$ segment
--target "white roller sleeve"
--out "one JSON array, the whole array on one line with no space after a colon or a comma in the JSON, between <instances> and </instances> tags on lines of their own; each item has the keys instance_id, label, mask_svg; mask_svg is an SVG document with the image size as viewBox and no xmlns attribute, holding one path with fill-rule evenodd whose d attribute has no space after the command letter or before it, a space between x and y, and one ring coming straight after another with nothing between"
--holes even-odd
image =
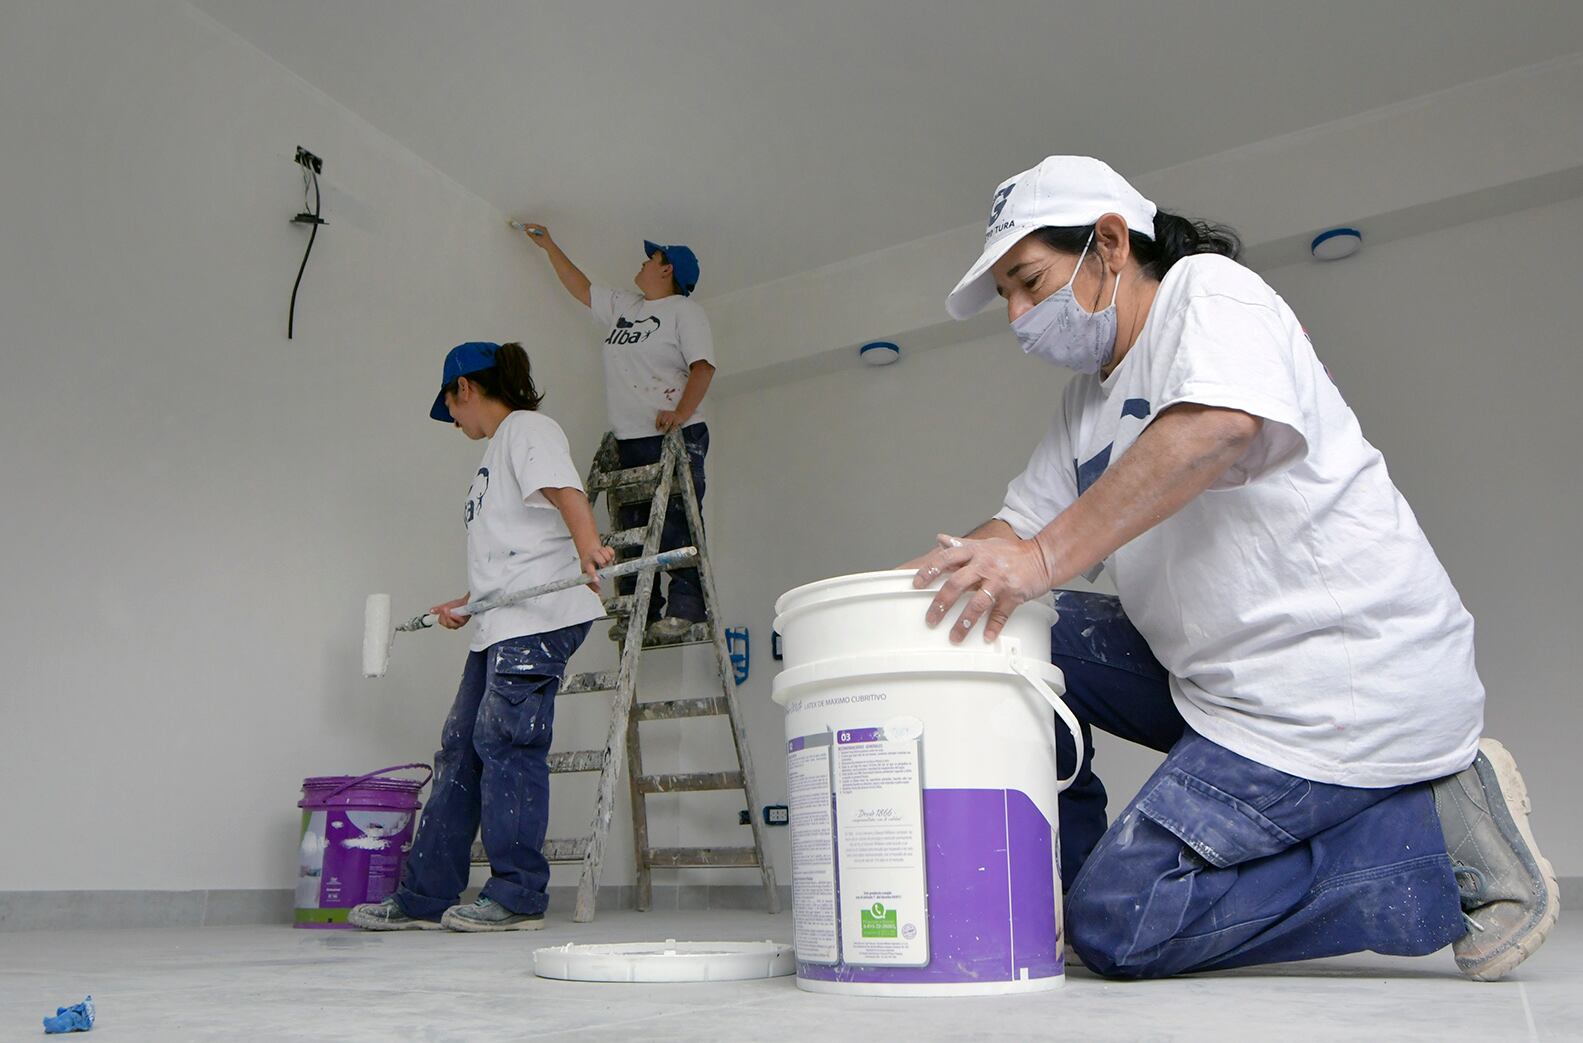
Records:
<instances>
[{"instance_id":1,"label":"white roller sleeve","mask_svg":"<svg viewBox=\"0 0 1583 1043\"><path fill-rule=\"evenodd\" d=\"M380 677L384 675L388 665L390 646L393 635L391 620L391 599L389 594L369 594L365 603L365 628L363 638L363 673L365 677Z\"/></svg>"}]
</instances>

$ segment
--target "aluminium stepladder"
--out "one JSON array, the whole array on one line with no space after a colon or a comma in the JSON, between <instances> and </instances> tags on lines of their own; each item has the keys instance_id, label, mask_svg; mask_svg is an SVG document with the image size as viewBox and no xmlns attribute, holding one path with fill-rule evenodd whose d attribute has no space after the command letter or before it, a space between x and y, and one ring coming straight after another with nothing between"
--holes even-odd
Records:
<instances>
[{"instance_id":1,"label":"aluminium stepladder","mask_svg":"<svg viewBox=\"0 0 1583 1043\"><path fill-rule=\"evenodd\" d=\"M757 868L761 874L769 913L781 909L774 871L765 854L758 793L720 613L699 506L680 429L665 437L659 463L626 469L618 466L614 436L606 433L590 467L586 487L591 506L604 493L613 529L601 541L614 548L637 547L644 558L658 553L668 500L678 494L684 505L691 543L698 548L698 567L706 617L675 641L645 642L643 625L659 568L651 567L636 573L636 593L624 596L605 590L604 603L609 615L628 621L618 670L567 675L557 697L604 691L614 692L605 748L549 754L550 773L599 772L599 781L589 836L546 840L542 851L551 863L582 862L574 920L587 923L594 917L603 859L622 774L625 767L632 807L636 872L636 908L647 911L652 900L652 870L659 868ZM650 795L739 789L745 794L752 846L653 848L649 844L646 799ZM738 770L652 774L643 771L639 726L642 721L675 720L711 716L728 717ZM710 643L721 685L720 695L646 702L637 700L638 667L643 651ZM650 501L649 523L632 529L614 530L620 507ZM473 862L488 864L481 844L474 844Z\"/></svg>"}]
</instances>

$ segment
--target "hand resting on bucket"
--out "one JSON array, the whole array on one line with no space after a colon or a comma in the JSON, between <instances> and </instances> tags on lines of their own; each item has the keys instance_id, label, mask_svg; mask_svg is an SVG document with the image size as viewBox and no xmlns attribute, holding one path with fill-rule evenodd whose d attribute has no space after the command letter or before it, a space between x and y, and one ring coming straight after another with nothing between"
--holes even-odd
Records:
<instances>
[{"instance_id":1,"label":"hand resting on bucket","mask_svg":"<svg viewBox=\"0 0 1583 1043\"><path fill-rule=\"evenodd\" d=\"M938 625L953 605L966 596L964 607L949 636L952 643L960 643L987 612L984 641L994 641L1013 611L1024 602L1046 595L1053 586L1043 553L1036 542L1010 538L962 538L939 533L936 548L920 559L913 586L920 589L931 585L943 573L948 575L925 616L930 626Z\"/></svg>"}]
</instances>

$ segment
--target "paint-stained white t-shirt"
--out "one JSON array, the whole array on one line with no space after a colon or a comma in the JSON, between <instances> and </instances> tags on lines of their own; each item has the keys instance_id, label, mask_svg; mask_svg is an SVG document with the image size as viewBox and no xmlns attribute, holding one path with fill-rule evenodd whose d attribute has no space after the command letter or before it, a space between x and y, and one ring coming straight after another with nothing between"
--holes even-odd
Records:
<instances>
[{"instance_id":1,"label":"paint-stained white t-shirt","mask_svg":"<svg viewBox=\"0 0 1583 1043\"><path fill-rule=\"evenodd\" d=\"M619 290L594 285L590 290L590 315L606 332L602 345L608 418L615 437L626 439L657 436L656 420L658 413L676 409L694 362L714 363L711 329L702 307L689 297L677 293L651 302L635 291ZM689 420L687 427L704 421L701 407Z\"/></svg>"},{"instance_id":2,"label":"paint-stained white t-shirt","mask_svg":"<svg viewBox=\"0 0 1583 1043\"><path fill-rule=\"evenodd\" d=\"M1419 525L1286 303L1255 273L1223 256L1203 255L1182 259L1167 273L1136 343L1108 378L1082 374L1069 384L1052 426L1021 475L1010 483L1001 517L1025 539L1046 526L1126 452L1154 417L1179 402L1231 408L1264 418L1261 434L1221 480L1174 515L1119 549L1106 562L1126 612L1170 674L1173 699L1189 726L1206 737L1257 762L1313 781L1380 788L1431 779L1464 769L1476 755L1485 695L1474 665L1473 622Z\"/></svg>"},{"instance_id":3,"label":"paint-stained white t-shirt","mask_svg":"<svg viewBox=\"0 0 1583 1043\"><path fill-rule=\"evenodd\" d=\"M566 435L555 421L542 413L519 410L511 412L494 432L472 482L464 510L470 599L474 601L576 576L582 572L575 546L561 514L542 492L543 488L584 488L572 460ZM484 612L475 620L471 649L478 652L504 639L547 632L598 618L604 614L599 597L585 585Z\"/></svg>"}]
</instances>

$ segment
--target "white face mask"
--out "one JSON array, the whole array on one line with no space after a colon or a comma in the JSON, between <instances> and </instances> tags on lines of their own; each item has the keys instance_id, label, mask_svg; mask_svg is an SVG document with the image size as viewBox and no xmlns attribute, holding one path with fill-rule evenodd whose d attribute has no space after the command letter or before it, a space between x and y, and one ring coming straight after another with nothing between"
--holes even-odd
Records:
<instances>
[{"instance_id":1,"label":"white face mask","mask_svg":"<svg viewBox=\"0 0 1583 1043\"><path fill-rule=\"evenodd\" d=\"M1119 291L1119 274L1109 307L1097 312L1088 312L1076 300L1072 287L1093 237L1091 233L1071 278L1067 283L1014 321L1011 326L1025 354L1084 373L1097 373L1114 353L1117 334L1116 296Z\"/></svg>"}]
</instances>

